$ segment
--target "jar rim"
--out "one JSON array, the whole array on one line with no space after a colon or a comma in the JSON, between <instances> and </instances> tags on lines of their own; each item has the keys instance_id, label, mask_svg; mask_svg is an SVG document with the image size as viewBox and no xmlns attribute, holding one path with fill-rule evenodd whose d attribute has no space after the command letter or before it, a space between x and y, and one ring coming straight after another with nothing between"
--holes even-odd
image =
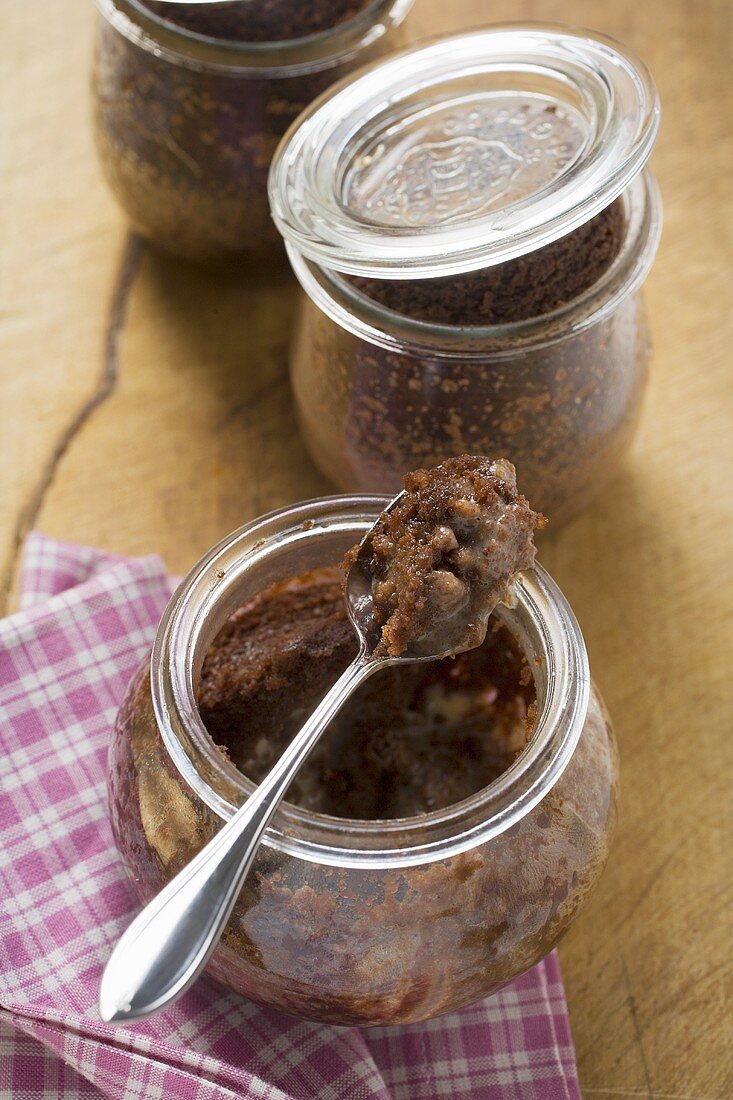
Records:
<instances>
[{"instance_id":1,"label":"jar rim","mask_svg":"<svg viewBox=\"0 0 733 1100\"><path fill-rule=\"evenodd\" d=\"M292 245L286 244L289 260L300 286L314 305L341 328L366 341L390 351L416 356L427 354L459 359L512 358L525 348L535 350L552 345L601 322L642 285L655 258L662 230L662 203L656 180L647 167L632 183L622 197L625 205L626 229L623 243L616 257L595 283L582 293L552 312L509 323L481 325L454 325L416 319L395 311L371 298L337 272L326 268L300 254Z\"/></svg>"},{"instance_id":2,"label":"jar rim","mask_svg":"<svg viewBox=\"0 0 733 1100\"><path fill-rule=\"evenodd\" d=\"M335 85L307 107L283 137L271 163L268 188L273 219L285 240L308 259L349 274L392 279L428 278L458 274L503 263L547 245L585 223L622 193L644 167L656 140L660 114L659 98L648 68L632 51L607 36L560 24L510 22L429 39L364 68Z\"/></svg>"},{"instance_id":3,"label":"jar rim","mask_svg":"<svg viewBox=\"0 0 733 1100\"><path fill-rule=\"evenodd\" d=\"M267 42L247 42L205 35L185 28L149 10L143 0L96 0L98 10L108 23L136 45L170 62L194 69L213 69L230 75L293 76L330 68L346 61L370 47L388 31L401 24L415 0L369 0L364 9L335 27L295 39Z\"/></svg>"},{"instance_id":4,"label":"jar rim","mask_svg":"<svg viewBox=\"0 0 733 1100\"><path fill-rule=\"evenodd\" d=\"M318 864L380 868L420 864L440 860L475 847L516 824L549 793L571 759L583 727L589 703L590 681L587 653L577 621L555 582L539 565L516 580L516 608L499 608L499 616L518 636L522 645L531 646L538 659L532 666L537 689L538 713L533 737L518 758L496 781L457 804L416 817L386 821L359 821L328 816L283 803L263 837L264 844ZM231 613L241 604L245 582L255 571L270 579L244 594L246 599L283 576L272 575L272 568L284 568L289 557L304 552L317 556L338 542L346 546L358 540L387 501L384 496L336 496L308 501L277 510L244 525L212 548L186 575L163 614L151 657L151 688L156 721L171 760L189 787L220 819L229 819L255 787L239 772L214 743L203 725L196 702L196 682L207 648Z\"/></svg>"}]
</instances>

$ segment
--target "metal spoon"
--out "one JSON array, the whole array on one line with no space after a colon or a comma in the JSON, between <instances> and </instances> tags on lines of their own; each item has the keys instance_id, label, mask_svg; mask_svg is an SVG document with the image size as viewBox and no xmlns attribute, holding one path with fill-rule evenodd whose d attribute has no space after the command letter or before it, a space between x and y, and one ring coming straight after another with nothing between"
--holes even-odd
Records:
<instances>
[{"instance_id":1,"label":"metal spoon","mask_svg":"<svg viewBox=\"0 0 733 1100\"><path fill-rule=\"evenodd\" d=\"M399 658L373 656L380 632L374 621L371 592L372 577L367 565L373 527L367 532L346 578L345 593L348 614L359 638L359 652L299 731L268 775L239 810L183 870L142 910L119 940L105 968L100 987L100 1014L105 1021L130 1021L150 1015L176 1000L195 981L217 944L255 856L261 837L300 767L327 726L357 687L378 669L394 663L434 660L449 655L445 652L426 653L424 638L419 653L407 652ZM404 497L402 492L388 505L388 512Z\"/></svg>"}]
</instances>

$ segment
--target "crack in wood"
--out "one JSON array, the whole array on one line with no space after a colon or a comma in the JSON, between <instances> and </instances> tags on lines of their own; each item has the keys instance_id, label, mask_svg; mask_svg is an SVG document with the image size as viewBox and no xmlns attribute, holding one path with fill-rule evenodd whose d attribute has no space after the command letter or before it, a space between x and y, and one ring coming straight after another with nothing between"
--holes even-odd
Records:
<instances>
[{"instance_id":1,"label":"crack in wood","mask_svg":"<svg viewBox=\"0 0 733 1100\"><path fill-rule=\"evenodd\" d=\"M652 1088L651 1076L644 1045L642 1029L637 1008L636 1000L633 994L632 988L631 975L624 956L620 955L620 960L627 994L626 1002L630 1015L635 1039L639 1052L645 1081L649 1097L654 1095Z\"/></svg>"},{"instance_id":2,"label":"crack in wood","mask_svg":"<svg viewBox=\"0 0 733 1100\"><path fill-rule=\"evenodd\" d=\"M94 392L84 402L61 432L26 503L22 506L13 530L11 545L0 573L0 614L6 614L24 540L33 528L42 509L47 494L54 481L60 462L91 416L115 391L119 375L119 345L131 289L139 269L143 248L141 238L135 234L129 234L115 281L106 323L102 369Z\"/></svg>"}]
</instances>

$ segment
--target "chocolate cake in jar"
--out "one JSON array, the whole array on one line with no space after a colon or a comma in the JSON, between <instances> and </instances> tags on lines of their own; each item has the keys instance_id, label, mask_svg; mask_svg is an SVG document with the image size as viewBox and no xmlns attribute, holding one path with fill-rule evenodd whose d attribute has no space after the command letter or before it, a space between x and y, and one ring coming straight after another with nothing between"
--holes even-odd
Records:
<instances>
[{"instance_id":1,"label":"chocolate cake in jar","mask_svg":"<svg viewBox=\"0 0 733 1100\"><path fill-rule=\"evenodd\" d=\"M405 1024L431 1018L478 1000L534 965L557 944L584 907L602 873L616 823L617 758L612 727L591 678L581 631L561 591L537 564L515 577L513 606L497 606L481 645L443 660L381 668L349 700L302 768L267 830L207 971L214 978L255 1001L310 1020L361 1026ZM241 806L358 648L346 612L339 563L372 525L387 499L370 496L340 496L299 504L254 520L211 549L184 579L163 616L150 659L135 674L117 717L110 757L109 792L113 835L139 899L145 903L173 878Z\"/></svg>"},{"instance_id":2,"label":"chocolate cake in jar","mask_svg":"<svg viewBox=\"0 0 733 1100\"><path fill-rule=\"evenodd\" d=\"M629 50L604 37L554 26L494 27L428 42L372 65L302 115L275 155L269 185L271 207L303 291L291 355L291 379L302 430L316 464L341 489L393 492L407 470L466 452L500 453L514 463L527 496L556 525L586 506L618 469L635 436L652 348L640 289L656 253L661 219L658 191L646 164L658 131L659 101L647 68Z\"/></svg>"}]
</instances>

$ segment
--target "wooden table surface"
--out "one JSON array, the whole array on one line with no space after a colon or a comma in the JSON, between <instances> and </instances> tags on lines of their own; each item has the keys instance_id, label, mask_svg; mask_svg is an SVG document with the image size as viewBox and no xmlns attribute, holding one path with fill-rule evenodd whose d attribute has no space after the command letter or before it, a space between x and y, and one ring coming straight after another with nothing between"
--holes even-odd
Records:
<instances>
[{"instance_id":1,"label":"wooden table surface","mask_svg":"<svg viewBox=\"0 0 733 1100\"><path fill-rule=\"evenodd\" d=\"M414 36L473 25L483 20L553 19L591 26L628 42L648 61L660 88L665 117L653 163L665 201L665 232L647 292L657 350L641 433L621 475L589 511L546 541L541 558L564 588L584 628L595 675L616 723L622 756L621 826L609 865L595 898L562 945L561 954L584 1093L591 1097L723 1098L733 1095L730 1001L731 776L733 641L730 630L733 431L731 291L733 166L730 86L732 5L726 0L492 0L418 0L409 25ZM157 255L127 237L126 225L100 179L88 127L88 77L93 11L84 0L42 0L26 5L5 1L3 12L5 63L2 69L6 159L2 179L0 362L0 555L3 604L12 611L22 539L32 527L58 537L132 554L159 552L173 571L183 571L219 537L264 510L330 489L311 464L297 435L286 378L287 339L296 296L290 275L256 271L213 277Z\"/></svg>"}]
</instances>

